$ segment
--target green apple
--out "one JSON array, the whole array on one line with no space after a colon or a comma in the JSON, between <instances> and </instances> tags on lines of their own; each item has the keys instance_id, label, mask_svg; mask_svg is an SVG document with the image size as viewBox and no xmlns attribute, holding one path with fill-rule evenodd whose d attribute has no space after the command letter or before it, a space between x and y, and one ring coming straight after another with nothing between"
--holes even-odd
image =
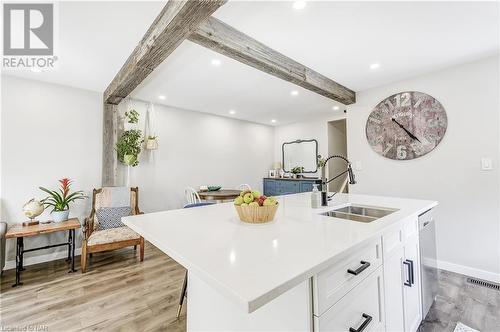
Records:
<instances>
[{"instance_id":1,"label":"green apple","mask_svg":"<svg viewBox=\"0 0 500 332\"><path fill-rule=\"evenodd\" d=\"M266 198L263 203L264 206L268 206L277 205L278 202L277 202L275 198L271 197L267 198Z\"/></svg>"},{"instance_id":2,"label":"green apple","mask_svg":"<svg viewBox=\"0 0 500 332\"><path fill-rule=\"evenodd\" d=\"M243 203L239 206L243 207L247 207L250 206L246 203Z\"/></svg>"},{"instance_id":3,"label":"green apple","mask_svg":"<svg viewBox=\"0 0 500 332\"><path fill-rule=\"evenodd\" d=\"M248 204L250 205L247 206L252 207L258 207L259 206L258 202L255 201Z\"/></svg>"},{"instance_id":4,"label":"green apple","mask_svg":"<svg viewBox=\"0 0 500 332\"><path fill-rule=\"evenodd\" d=\"M234 203L236 205L241 205L244 201L243 202L243 197L239 196L235 198Z\"/></svg>"},{"instance_id":5,"label":"green apple","mask_svg":"<svg viewBox=\"0 0 500 332\"><path fill-rule=\"evenodd\" d=\"M243 201L248 204L249 203L253 202L254 198L252 194L250 192L246 193L243 197Z\"/></svg>"},{"instance_id":6,"label":"green apple","mask_svg":"<svg viewBox=\"0 0 500 332\"><path fill-rule=\"evenodd\" d=\"M251 192L248 190L243 190L245 191L241 191L240 194L241 197L244 197L245 193L246 194Z\"/></svg>"},{"instance_id":7,"label":"green apple","mask_svg":"<svg viewBox=\"0 0 500 332\"><path fill-rule=\"evenodd\" d=\"M262 194L258 191L253 191L251 192L254 198L254 199L258 199L261 195Z\"/></svg>"}]
</instances>

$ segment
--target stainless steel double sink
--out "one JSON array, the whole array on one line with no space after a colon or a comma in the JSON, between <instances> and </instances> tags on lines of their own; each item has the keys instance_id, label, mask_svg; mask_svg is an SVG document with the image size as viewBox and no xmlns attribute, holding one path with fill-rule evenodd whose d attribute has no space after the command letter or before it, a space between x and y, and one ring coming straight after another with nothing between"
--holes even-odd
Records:
<instances>
[{"instance_id":1,"label":"stainless steel double sink","mask_svg":"<svg viewBox=\"0 0 500 332\"><path fill-rule=\"evenodd\" d=\"M360 222L368 223L378 219L386 216L399 210L397 209L382 207L369 206L361 205L348 205L332 210L320 214L326 216L344 219Z\"/></svg>"}]
</instances>

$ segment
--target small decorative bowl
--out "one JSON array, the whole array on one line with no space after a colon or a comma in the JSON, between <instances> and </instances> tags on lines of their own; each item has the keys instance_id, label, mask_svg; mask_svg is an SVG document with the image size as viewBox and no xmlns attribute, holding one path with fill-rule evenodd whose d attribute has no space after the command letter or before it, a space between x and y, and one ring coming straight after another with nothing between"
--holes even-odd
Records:
<instances>
[{"instance_id":1,"label":"small decorative bowl","mask_svg":"<svg viewBox=\"0 0 500 332\"><path fill-rule=\"evenodd\" d=\"M240 220L244 222L251 223L264 223L269 222L273 220L279 205L275 205L265 206L242 206L234 205L238 213Z\"/></svg>"},{"instance_id":2,"label":"small decorative bowl","mask_svg":"<svg viewBox=\"0 0 500 332\"><path fill-rule=\"evenodd\" d=\"M221 186L208 186L208 191L217 191L221 189Z\"/></svg>"}]
</instances>

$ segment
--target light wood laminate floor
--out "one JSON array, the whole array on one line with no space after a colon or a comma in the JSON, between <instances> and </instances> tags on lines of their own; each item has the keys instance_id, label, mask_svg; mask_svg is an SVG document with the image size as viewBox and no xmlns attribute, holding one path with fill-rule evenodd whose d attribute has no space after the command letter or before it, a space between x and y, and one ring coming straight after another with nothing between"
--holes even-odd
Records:
<instances>
[{"instance_id":1,"label":"light wood laminate floor","mask_svg":"<svg viewBox=\"0 0 500 332\"><path fill-rule=\"evenodd\" d=\"M22 274L23 287L12 288L15 275L14 270L5 271L0 284L0 330L23 330L23 328L38 327L38 331L142 331L163 331L182 332L186 331L185 308L180 320L176 319L178 299L185 271L181 266L150 244L146 244L145 262L141 263L133 249L127 248L111 252L94 254L87 273L82 275L80 271L68 275L68 264L63 260L28 266ZM419 332L452 332L457 322L460 321L483 332L500 332L500 292L475 285L467 284L464 276L440 270L440 287L437 299L426 318L420 326ZM77 256L77 269L80 261Z\"/></svg>"},{"instance_id":2,"label":"light wood laminate floor","mask_svg":"<svg viewBox=\"0 0 500 332\"><path fill-rule=\"evenodd\" d=\"M186 331L185 308L180 320L176 319L179 295L185 271L183 267L151 245L147 243L144 262L140 263L138 258L139 252L129 248L103 253L95 253L91 259L87 273L81 275L79 262L80 256L76 257L78 272L68 273L68 264L63 260L27 266L20 279L24 284L20 287L12 288L15 276L15 270L6 270L1 279L0 307L0 329L5 331L39 326L39 331L92 331L96 330L109 331Z\"/></svg>"}]
</instances>

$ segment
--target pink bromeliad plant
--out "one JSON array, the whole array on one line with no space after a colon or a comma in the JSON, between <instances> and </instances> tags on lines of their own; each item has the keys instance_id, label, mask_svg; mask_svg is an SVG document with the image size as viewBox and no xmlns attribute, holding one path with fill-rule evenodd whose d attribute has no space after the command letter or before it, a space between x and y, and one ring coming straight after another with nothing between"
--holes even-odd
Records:
<instances>
[{"instance_id":1,"label":"pink bromeliad plant","mask_svg":"<svg viewBox=\"0 0 500 332\"><path fill-rule=\"evenodd\" d=\"M64 178L60 180L59 179L60 187L58 190L50 190L43 187L39 187L39 189L47 193L49 196L41 200L42 204L46 207L52 207L52 212L65 211L69 209L69 204L75 201L87 198L83 191L70 192L70 188L73 181L67 178Z\"/></svg>"}]
</instances>

